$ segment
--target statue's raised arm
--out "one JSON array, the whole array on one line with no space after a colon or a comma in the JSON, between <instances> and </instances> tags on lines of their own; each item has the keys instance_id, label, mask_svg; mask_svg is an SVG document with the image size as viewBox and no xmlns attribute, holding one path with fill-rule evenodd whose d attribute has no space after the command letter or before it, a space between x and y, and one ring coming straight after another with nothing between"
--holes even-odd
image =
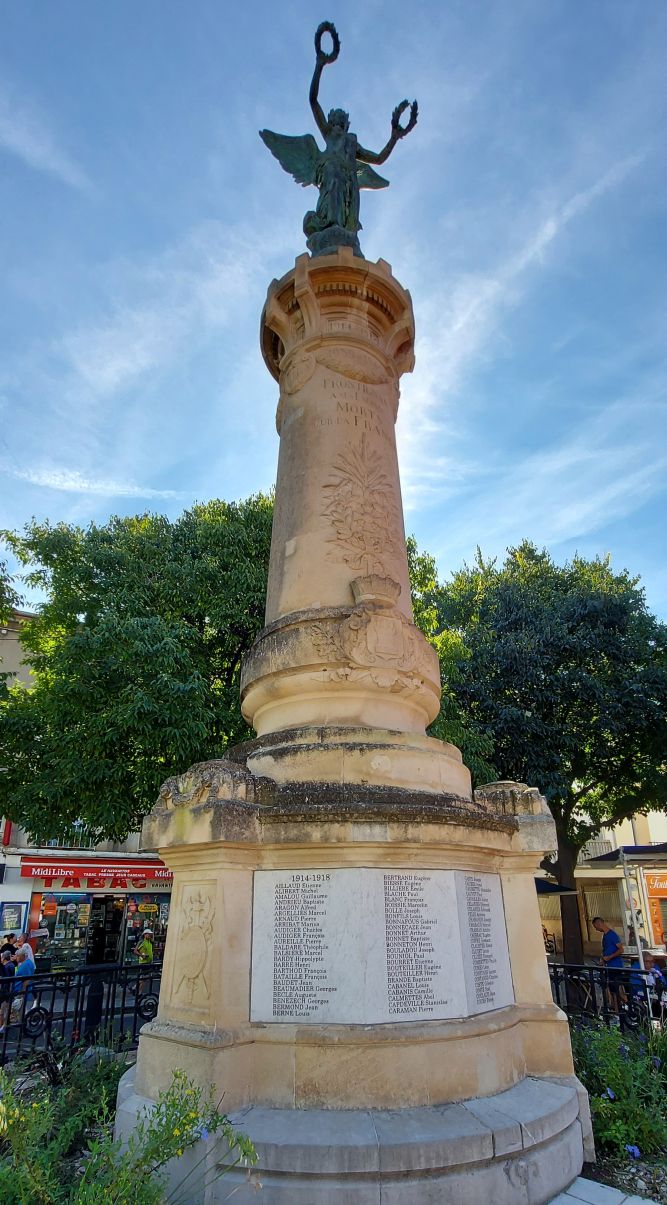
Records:
<instances>
[{"instance_id":1,"label":"statue's raised arm","mask_svg":"<svg viewBox=\"0 0 667 1205\"><path fill-rule=\"evenodd\" d=\"M412 102L404 99L393 111L391 121L391 135L384 148L378 153L370 151L358 145L357 150L357 158L365 162L380 164L384 163L391 153L397 142L411 132L417 123L418 113L418 104L416 100ZM410 107L410 116L406 125L402 126L400 122L401 116Z\"/></svg>"},{"instance_id":2,"label":"statue's raised arm","mask_svg":"<svg viewBox=\"0 0 667 1205\"><path fill-rule=\"evenodd\" d=\"M314 117L319 130L323 137L326 137L327 129L327 121L318 99L319 87L321 76L324 66L335 62L340 52L340 39L333 23L325 21L318 26L315 35L316 63L310 87L309 100ZM326 52L322 47L322 38L325 33L330 34L332 41L332 51Z\"/></svg>"},{"instance_id":3,"label":"statue's raised arm","mask_svg":"<svg viewBox=\"0 0 667 1205\"><path fill-rule=\"evenodd\" d=\"M324 67L337 59L340 51L340 40L334 25L326 20L319 25L315 35L316 63L310 87L309 100L316 124L325 142L325 149L321 151L312 135L289 137L266 130L260 131L260 136L283 167L303 186L315 184L320 192L317 207L305 215L303 226L309 249L313 255L331 254L340 246L351 246L356 255L362 256L357 235L362 226L359 219L359 194L361 188L382 189L390 183L368 165L384 163L398 142L414 128L418 115L417 102L402 101L392 112L390 138L380 152L374 152L360 146L356 136L349 131L349 116L343 109L332 109L326 117L319 101L319 87ZM324 34L330 35L332 45L329 51L322 48ZM401 125L401 117L410 108L408 123Z\"/></svg>"}]
</instances>

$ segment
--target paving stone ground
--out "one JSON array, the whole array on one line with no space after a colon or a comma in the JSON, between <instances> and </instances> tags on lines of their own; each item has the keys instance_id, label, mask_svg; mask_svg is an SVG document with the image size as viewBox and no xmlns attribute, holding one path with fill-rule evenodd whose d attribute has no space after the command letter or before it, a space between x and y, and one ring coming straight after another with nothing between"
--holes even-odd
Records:
<instances>
[{"instance_id":1,"label":"paving stone ground","mask_svg":"<svg viewBox=\"0 0 667 1205\"><path fill-rule=\"evenodd\" d=\"M624 1194L621 1190L601 1184L595 1181L579 1177L567 1190L553 1199L550 1205L591 1205L643 1205L660 1205L648 1198Z\"/></svg>"}]
</instances>

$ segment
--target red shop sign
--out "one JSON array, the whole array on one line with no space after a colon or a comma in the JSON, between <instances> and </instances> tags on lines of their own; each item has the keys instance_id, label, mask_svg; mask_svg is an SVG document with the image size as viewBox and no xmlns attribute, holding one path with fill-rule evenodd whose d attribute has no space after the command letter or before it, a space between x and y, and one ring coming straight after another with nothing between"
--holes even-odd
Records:
<instances>
[{"instance_id":1,"label":"red shop sign","mask_svg":"<svg viewBox=\"0 0 667 1205\"><path fill-rule=\"evenodd\" d=\"M80 887L82 879L86 879L89 887L127 887L129 882L136 886L150 880L171 883L174 874L160 859L129 860L111 859L87 860L51 858L47 856L39 859L27 857L21 859L21 877L44 879L51 885L55 880L61 880L62 887Z\"/></svg>"}]
</instances>

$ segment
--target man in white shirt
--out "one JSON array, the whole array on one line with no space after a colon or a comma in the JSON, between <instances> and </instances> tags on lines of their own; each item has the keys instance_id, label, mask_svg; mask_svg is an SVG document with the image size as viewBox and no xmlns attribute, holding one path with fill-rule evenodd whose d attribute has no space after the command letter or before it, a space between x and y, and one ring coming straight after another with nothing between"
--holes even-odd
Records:
<instances>
[{"instance_id":1,"label":"man in white shirt","mask_svg":"<svg viewBox=\"0 0 667 1205\"><path fill-rule=\"evenodd\" d=\"M17 962L18 956L22 951L25 955L25 957L31 961L33 965L33 974L35 971L35 955L33 950L28 941L28 933L24 933L19 935L16 953L14 956L14 961Z\"/></svg>"}]
</instances>

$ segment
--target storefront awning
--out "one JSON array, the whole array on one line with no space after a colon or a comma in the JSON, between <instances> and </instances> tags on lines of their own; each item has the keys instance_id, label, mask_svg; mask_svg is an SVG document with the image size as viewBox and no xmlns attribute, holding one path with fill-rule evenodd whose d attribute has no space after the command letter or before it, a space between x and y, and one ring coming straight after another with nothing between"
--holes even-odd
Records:
<instances>
[{"instance_id":1,"label":"storefront awning","mask_svg":"<svg viewBox=\"0 0 667 1205\"><path fill-rule=\"evenodd\" d=\"M536 877L535 882L537 894L547 896L577 895L577 889L568 888L560 883L541 878Z\"/></svg>"},{"instance_id":2,"label":"storefront awning","mask_svg":"<svg viewBox=\"0 0 667 1205\"><path fill-rule=\"evenodd\" d=\"M158 858L135 858L110 857L104 858L61 856L54 856L40 857L22 856L21 861L21 877L53 880L66 878L123 878L131 880L156 880L170 883L173 877L171 870Z\"/></svg>"},{"instance_id":3,"label":"storefront awning","mask_svg":"<svg viewBox=\"0 0 667 1205\"><path fill-rule=\"evenodd\" d=\"M625 845L601 855L587 859L589 865L596 864L617 864L624 861L641 864L645 866L652 865L663 866L667 865L667 842L647 845Z\"/></svg>"}]
</instances>

